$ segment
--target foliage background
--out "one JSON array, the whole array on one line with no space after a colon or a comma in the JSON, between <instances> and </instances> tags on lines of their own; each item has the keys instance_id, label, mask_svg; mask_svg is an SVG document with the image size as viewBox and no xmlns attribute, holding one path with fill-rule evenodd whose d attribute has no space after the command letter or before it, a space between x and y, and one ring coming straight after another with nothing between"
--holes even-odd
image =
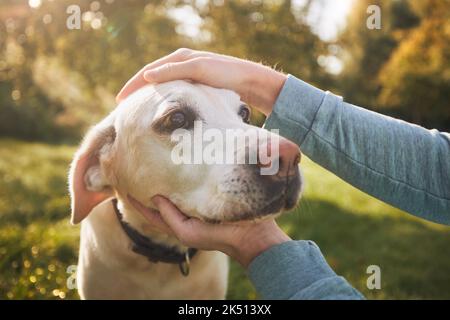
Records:
<instances>
[{"instance_id":1,"label":"foliage background","mask_svg":"<svg viewBox=\"0 0 450 320\"><path fill-rule=\"evenodd\" d=\"M354 0L344 27L335 39L325 40L317 34L316 28L323 18L320 11L330 0L179 1L107 0L0 0L0 298L77 298L76 291L66 289L67 267L76 263L79 230L68 225L69 202L66 190L66 175L68 164L78 142L87 128L114 108L114 95L128 78L143 65L180 47L187 47L216 51L262 62L294 75L321 88L340 94L349 102L431 128L450 130L450 2L446 0ZM415 219L356 190L307 159L303 164L308 183L307 192L299 208L281 218L280 223L291 236L300 239L312 239L318 243L332 267L370 298L450 298L450 260L446 254L450 238L448 228ZM242 269L233 263L228 298L256 298L255 294ZM383 271L382 290L367 290L365 268L371 264L381 265ZM68 30L66 8L73 4L79 5L83 13L82 30ZM379 31L366 28L368 4L378 4L382 11L382 27ZM186 23L193 15L199 22L199 30L193 35ZM262 124L262 115L256 115L254 122ZM331 69L332 62L340 67Z\"/></svg>"}]
</instances>

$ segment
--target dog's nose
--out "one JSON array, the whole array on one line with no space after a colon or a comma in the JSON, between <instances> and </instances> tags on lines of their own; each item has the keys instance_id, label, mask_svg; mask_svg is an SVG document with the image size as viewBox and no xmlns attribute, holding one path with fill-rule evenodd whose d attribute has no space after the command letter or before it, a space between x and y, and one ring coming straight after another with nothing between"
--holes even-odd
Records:
<instances>
[{"instance_id":1,"label":"dog's nose","mask_svg":"<svg viewBox=\"0 0 450 320\"><path fill-rule=\"evenodd\" d=\"M284 138L280 138L279 153L279 170L278 175L283 177L293 175L298 171L298 165L301 159L301 155L299 147L294 143Z\"/></svg>"},{"instance_id":2,"label":"dog's nose","mask_svg":"<svg viewBox=\"0 0 450 320\"><path fill-rule=\"evenodd\" d=\"M298 169L297 166L300 161L301 157L301 153L299 148L296 144L292 142L287 139L280 137L279 140L279 144L278 171L275 175L282 177L291 176L296 174ZM258 167L271 167L272 162L277 159L272 159L267 163L262 163L260 157L258 157ZM271 156L269 150L267 150L269 157ZM270 142L267 146L270 150Z\"/></svg>"}]
</instances>

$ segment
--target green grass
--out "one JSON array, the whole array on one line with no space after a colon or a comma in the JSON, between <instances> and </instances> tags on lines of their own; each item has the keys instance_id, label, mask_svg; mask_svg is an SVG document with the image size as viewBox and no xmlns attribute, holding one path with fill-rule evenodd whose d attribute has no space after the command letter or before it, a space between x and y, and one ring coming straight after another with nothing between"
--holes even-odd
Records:
<instances>
[{"instance_id":1,"label":"green grass","mask_svg":"<svg viewBox=\"0 0 450 320\"><path fill-rule=\"evenodd\" d=\"M447 251L450 244L450 228L419 220L366 195L350 186L305 158L302 164L307 180L306 193L298 208L280 218L279 223L290 236L296 239L312 239L319 245L327 260L336 272L346 278L367 297L373 299L450 299L450 256ZM69 275L66 268L77 263L78 237L79 228L69 225L69 199L67 194L66 175L70 160L75 148L70 146L58 146L9 140L0 140L0 299L20 299L79 298L75 290L68 290L66 283ZM242 268L232 262L228 298L235 299L252 299L257 297ZM369 290L366 286L366 268L370 265L379 265L382 273L382 290Z\"/></svg>"}]
</instances>

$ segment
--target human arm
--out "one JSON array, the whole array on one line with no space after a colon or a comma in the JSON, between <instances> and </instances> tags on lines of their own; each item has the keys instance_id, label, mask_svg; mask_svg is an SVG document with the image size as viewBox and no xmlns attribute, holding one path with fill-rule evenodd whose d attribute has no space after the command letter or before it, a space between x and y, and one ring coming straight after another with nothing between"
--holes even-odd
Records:
<instances>
[{"instance_id":1,"label":"human arm","mask_svg":"<svg viewBox=\"0 0 450 320\"><path fill-rule=\"evenodd\" d=\"M361 190L381 200L422 218L444 224L450 224L450 135L436 130L427 130L421 127L367 110L344 102L341 97L320 90L290 75L283 87L265 124L265 128L276 128L280 130L280 134L297 143L303 152L314 161Z\"/></svg>"},{"instance_id":2,"label":"human arm","mask_svg":"<svg viewBox=\"0 0 450 320\"><path fill-rule=\"evenodd\" d=\"M211 53L185 49L181 49L168 56L149 64L134 76L121 91L118 98L122 99L132 91L149 82L161 82L178 79L189 79L213 86L225 88L236 91L244 101L257 108L268 116L265 127L280 129L280 134L292 140L300 146L303 153L322 166L363 191L385 202L425 219L445 224L450 224L450 135L434 130L430 130L363 109L345 102L339 97L316 88L292 76L287 76L270 68L249 61Z\"/></svg>"}]
</instances>

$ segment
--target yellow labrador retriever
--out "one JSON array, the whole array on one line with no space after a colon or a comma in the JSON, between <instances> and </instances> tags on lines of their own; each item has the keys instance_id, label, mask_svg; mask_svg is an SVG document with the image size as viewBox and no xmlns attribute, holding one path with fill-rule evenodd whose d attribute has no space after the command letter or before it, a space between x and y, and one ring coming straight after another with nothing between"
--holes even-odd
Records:
<instances>
[{"instance_id":1,"label":"yellow labrador retriever","mask_svg":"<svg viewBox=\"0 0 450 320\"><path fill-rule=\"evenodd\" d=\"M297 165L300 154L297 146L289 141L271 133L244 148L244 157L252 151L268 147L276 136L278 140L278 155L270 161L277 162L278 170L273 174L261 174L261 170L269 165L258 158L255 163L197 161L180 163L174 160L176 142L173 138L175 131L182 129L184 133L193 132L199 123L205 131L213 129L215 135L230 129L243 133L250 129L260 134L269 131L248 125L249 110L233 92L184 81L145 86L127 98L108 116L88 133L75 156L70 171L70 191L72 202L72 224L82 222L77 279L78 290L82 299L224 299L227 287L228 259L223 253L212 251L201 251L183 246L173 237L152 228L127 200L128 194L150 208L151 198L158 194L166 196L188 215L216 223L259 219L279 214L282 210L292 208L297 203L302 187L301 175ZM222 142L212 141L216 151L222 149ZM181 151L181 157L188 155L192 150Z\"/></svg>"}]
</instances>

